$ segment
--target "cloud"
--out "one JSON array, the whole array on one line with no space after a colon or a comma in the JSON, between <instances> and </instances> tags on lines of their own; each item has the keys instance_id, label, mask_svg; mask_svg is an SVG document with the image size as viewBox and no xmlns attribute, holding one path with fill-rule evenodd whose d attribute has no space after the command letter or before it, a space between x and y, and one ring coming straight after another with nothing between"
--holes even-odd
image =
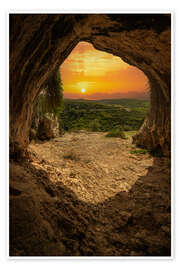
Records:
<instances>
[{"instance_id":1,"label":"cloud","mask_svg":"<svg viewBox=\"0 0 180 270\"><path fill-rule=\"evenodd\" d=\"M85 76L103 76L111 70L112 72L117 70L118 69L123 69L129 67L127 66L129 65L122 61L119 57L94 49L92 45L88 44L88 46L85 42L81 42L71 53L68 58L68 60L64 62L62 66L67 65L68 65L69 72L72 72L79 73L83 72Z\"/></svg>"},{"instance_id":2,"label":"cloud","mask_svg":"<svg viewBox=\"0 0 180 270\"><path fill-rule=\"evenodd\" d=\"M129 65L121 60L119 57L94 49L92 45L86 42L80 42L61 66L61 76L64 88L64 95L80 95L80 90L85 87L86 91L86 96L90 95L93 99L94 96L103 95L103 99L105 96L113 96L113 98L123 96L133 96L138 94L139 97L144 95L146 91L148 80L144 73L135 67Z\"/></svg>"}]
</instances>

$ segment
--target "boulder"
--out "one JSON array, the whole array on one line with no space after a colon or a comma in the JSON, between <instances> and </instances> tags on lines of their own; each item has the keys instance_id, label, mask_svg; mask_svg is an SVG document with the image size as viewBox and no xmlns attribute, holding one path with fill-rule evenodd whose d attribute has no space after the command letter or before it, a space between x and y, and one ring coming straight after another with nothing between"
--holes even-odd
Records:
<instances>
[{"instance_id":1,"label":"boulder","mask_svg":"<svg viewBox=\"0 0 180 270\"><path fill-rule=\"evenodd\" d=\"M57 118L53 119L47 116L45 116L39 121L39 125L37 131L37 138L41 140L46 140L59 136L59 123Z\"/></svg>"}]
</instances>

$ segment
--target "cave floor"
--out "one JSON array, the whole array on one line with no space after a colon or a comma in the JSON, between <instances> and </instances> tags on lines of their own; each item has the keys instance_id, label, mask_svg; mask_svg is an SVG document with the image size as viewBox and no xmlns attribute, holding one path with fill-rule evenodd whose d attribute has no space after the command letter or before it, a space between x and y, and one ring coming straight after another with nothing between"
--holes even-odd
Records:
<instances>
[{"instance_id":1,"label":"cave floor","mask_svg":"<svg viewBox=\"0 0 180 270\"><path fill-rule=\"evenodd\" d=\"M61 137L55 138L49 141L39 142L32 142L29 147L29 160L18 163L12 162L10 169L10 197L11 201L10 208L10 233L10 255L15 256L149 256L170 256L171 250L171 205L170 162L168 158L162 157L153 157L148 154L134 154L130 152L138 149L132 144L130 136L127 140L116 138L107 138L104 133L82 131L77 133L67 133ZM24 201L23 207L20 201L21 197ZM20 221L22 226L17 225ZM34 219L38 229L34 224Z\"/></svg>"},{"instance_id":2,"label":"cave floor","mask_svg":"<svg viewBox=\"0 0 180 270\"><path fill-rule=\"evenodd\" d=\"M141 154L138 155L129 153L137 148L131 144L131 138L129 137L127 141L119 138L109 138L105 137L105 133L89 132L77 132L75 133L65 133L64 136L42 143L31 144L29 148L33 150L40 158L45 160L48 164L40 164L35 162L34 164L37 168L41 168L42 165L51 176L52 181L62 181L64 185L75 193L79 200L95 204L102 202L122 191L128 192L140 177L146 175L149 167L153 165L153 158L147 154ZM59 173L57 178L54 174L54 170Z\"/></svg>"}]
</instances>

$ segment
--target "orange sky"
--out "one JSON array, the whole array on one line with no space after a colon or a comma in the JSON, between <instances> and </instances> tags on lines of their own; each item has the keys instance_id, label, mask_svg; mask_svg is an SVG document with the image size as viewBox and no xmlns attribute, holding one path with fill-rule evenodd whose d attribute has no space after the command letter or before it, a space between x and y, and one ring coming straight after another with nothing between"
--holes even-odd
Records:
<instances>
[{"instance_id":1,"label":"orange sky","mask_svg":"<svg viewBox=\"0 0 180 270\"><path fill-rule=\"evenodd\" d=\"M84 42L80 42L73 50L66 60L65 60L60 69L64 92L64 98L72 98L95 99L118 98L138 98L143 99L147 97L147 78L144 73L135 67L131 66L124 62L118 57L111 54L100 51L95 49L90 43ZM83 88L85 91L83 94L81 91Z\"/></svg>"}]
</instances>

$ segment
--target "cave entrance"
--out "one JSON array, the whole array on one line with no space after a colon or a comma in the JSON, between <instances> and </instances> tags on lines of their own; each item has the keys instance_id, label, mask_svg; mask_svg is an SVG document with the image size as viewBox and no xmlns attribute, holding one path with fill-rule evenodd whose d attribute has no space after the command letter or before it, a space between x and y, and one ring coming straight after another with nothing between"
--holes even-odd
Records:
<instances>
[{"instance_id":1,"label":"cave entrance","mask_svg":"<svg viewBox=\"0 0 180 270\"><path fill-rule=\"evenodd\" d=\"M10 19L10 110L10 153L12 158L23 155L29 143L29 133L31 124L33 107L35 101L44 83L52 74L64 61L80 40L88 41L98 50L107 52L122 58L127 63L137 67L145 73L149 80L151 87L151 102L150 111L142 127L134 138L134 142L143 147L150 149L156 149L160 145L162 152L166 155L170 155L170 143L171 121L170 122L171 101L171 18L170 14L96 14L76 14L72 15L68 14L64 15L60 14L32 15L21 16L18 14L11 14ZM22 46L18 45L20 41L15 32L20 33L22 30ZM31 21L34 22L34 31L30 31L31 27ZM26 22L25 29L20 27ZM47 35L47 25L49 28ZM24 61L20 61L23 56ZM87 90L82 87L82 91ZM21 50L16 48L20 46ZM25 35L26 32L30 34Z\"/></svg>"},{"instance_id":2,"label":"cave entrance","mask_svg":"<svg viewBox=\"0 0 180 270\"><path fill-rule=\"evenodd\" d=\"M95 204L102 202L107 199L122 191L128 192L140 176L144 176L147 172L146 168L152 165L152 158L148 155L147 150L138 149L132 142L132 136L135 134L142 124L149 108L149 85L148 80L144 73L138 69L123 62L120 58L104 52L94 49L90 43L84 42L80 42L66 59L60 68L61 85L63 86L64 103L62 111L60 115L61 135L50 141L44 141L43 143L29 146L34 150L45 160L51 163L57 170L60 168L63 182L66 186L75 192L79 199ZM137 152L144 155L136 157Z\"/></svg>"}]
</instances>

